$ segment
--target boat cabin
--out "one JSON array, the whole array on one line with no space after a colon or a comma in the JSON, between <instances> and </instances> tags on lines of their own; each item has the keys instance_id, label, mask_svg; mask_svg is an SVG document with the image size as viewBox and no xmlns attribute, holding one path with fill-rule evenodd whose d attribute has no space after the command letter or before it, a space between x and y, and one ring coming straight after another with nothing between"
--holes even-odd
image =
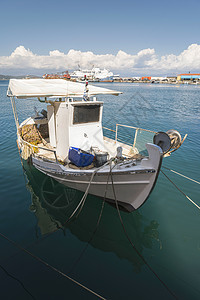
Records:
<instances>
[{"instance_id":1,"label":"boat cabin","mask_svg":"<svg viewBox=\"0 0 200 300\"><path fill-rule=\"evenodd\" d=\"M49 134L49 142L52 147L56 148L56 152L59 157L63 160L67 159L69 148L72 146L83 150L88 151L93 147L97 148L101 150L105 150L104 147L102 125L102 119L103 103L96 100L96 96L94 102L90 101L86 102L80 101L74 101L70 98L65 101L54 102L48 105L47 106L47 115Z\"/></svg>"}]
</instances>

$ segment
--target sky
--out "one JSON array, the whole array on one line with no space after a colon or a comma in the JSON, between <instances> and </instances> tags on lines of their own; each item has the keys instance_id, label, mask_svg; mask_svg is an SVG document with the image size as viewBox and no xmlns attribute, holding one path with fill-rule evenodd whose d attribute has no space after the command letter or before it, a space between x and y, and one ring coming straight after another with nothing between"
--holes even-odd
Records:
<instances>
[{"instance_id":1,"label":"sky","mask_svg":"<svg viewBox=\"0 0 200 300\"><path fill-rule=\"evenodd\" d=\"M146 75L172 75L184 72L200 72L200 20L199 16L200 4L199 0L182 1L178 0L159 1L155 0L131 1L127 0L123 1L111 0L92 1L44 0L25 0L11 0L0 2L0 74L22 75L27 74L40 75L46 73L77 69L79 64L82 68L89 68L93 66L109 69L115 73L129 76Z\"/></svg>"}]
</instances>

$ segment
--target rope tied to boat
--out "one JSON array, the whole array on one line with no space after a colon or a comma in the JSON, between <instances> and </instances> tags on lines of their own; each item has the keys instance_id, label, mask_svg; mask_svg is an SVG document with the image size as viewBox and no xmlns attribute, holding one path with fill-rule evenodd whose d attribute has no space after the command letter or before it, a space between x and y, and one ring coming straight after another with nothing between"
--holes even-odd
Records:
<instances>
[{"instance_id":1,"label":"rope tied to boat","mask_svg":"<svg viewBox=\"0 0 200 300\"><path fill-rule=\"evenodd\" d=\"M8 276L13 279L17 281L22 287L30 297L34 300L36 300L36 299L25 286L22 281L17 278L11 274L1 265L0 266L0 267L7 275Z\"/></svg>"},{"instance_id":2,"label":"rope tied to boat","mask_svg":"<svg viewBox=\"0 0 200 300\"><path fill-rule=\"evenodd\" d=\"M108 188L108 184L110 176L110 171L108 174L106 186L104 196L102 203L101 209L98 219L97 223L93 232L89 240L86 245L82 251L79 256L73 264L73 265L68 273L70 274L76 266L81 259L88 247L92 240L93 240L94 236L96 233L100 223L103 212L104 207L106 199L107 192ZM110 161L110 166L112 162L113 161Z\"/></svg>"},{"instance_id":3,"label":"rope tied to boat","mask_svg":"<svg viewBox=\"0 0 200 300\"><path fill-rule=\"evenodd\" d=\"M89 191L89 189L94 178L94 177L100 169L101 169L112 162L112 159L111 159L103 165L98 168L93 172L88 185L84 194L79 203L73 212L70 216L65 222L64 224L68 223L72 218L75 214L79 208L80 206L80 209L77 215L76 214L76 219L82 210L88 195Z\"/></svg>"},{"instance_id":4,"label":"rope tied to boat","mask_svg":"<svg viewBox=\"0 0 200 300\"><path fill-rule=\"evenodd\" d=\"M172 181L162 170L160 170L165 177L180 191L188 200L200 210L200 206L197 204L187 195Z\"/></svg>"},{"instance_id":5,"label":"rope tied to boat","mask_svg":"<svg viewBox=\"0 0 200 300\"><path fill-rule=\"evenodd\" d=\"M20 245L14 241L10 239L6 236L4 234L0 233L1 238L2 237L11 243L16 247L35 259L47 267L58 273L64 277L68 279L77 285L86 290L98 298L104 300L106 300L107 299L92 290L78 281L69 276L58 269L54 267L48 263L31 252L24 248Z\"/></svg>"},{"instance_id":6,"label":"rope tied to boat","mask_svg":"<svg viewBox=\"0 0 200 300\"><path fill-rule=\"evenodd\" d=\"M115 203L119 217L122 227L126 236L132 247L138 255L147 266L151 272L152 272L165 288L166 288L173 298L178 299L177 297L165 283L152 268L142 255L137 249L131 240L131 239L128 234L126 229L120 212L119 207L116 196L116 192L115 191L113 178L112 171L110 171L111 173L111 178L113 193L115 201Z\"/></svg>"},{"instance_id":7,"label":"rope tied to boat","mask_svg":"<svg viewBox=\"0 0 200 300\"><path fill-rule=\"evenodd\" d=\"M191 181L200 185L200 182L191 178L184 175L176 171L171 169L164 166L161 167L164 168L178 175Z\"/></svg>"}]
</instances>

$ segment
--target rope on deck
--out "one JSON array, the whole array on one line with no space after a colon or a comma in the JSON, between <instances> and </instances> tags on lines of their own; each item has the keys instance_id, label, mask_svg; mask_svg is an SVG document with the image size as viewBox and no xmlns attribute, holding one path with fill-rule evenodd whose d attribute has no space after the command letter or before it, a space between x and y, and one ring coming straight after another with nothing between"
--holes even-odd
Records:
<instances>
[{"instance_id":1,"label":"rope on deck","mask_svg":"<svg viewBox=\"0 0 200 300\"><path fill-rule=\"evenodd\" d=\"M188 196L173 182L162 170L160 170L167 179L181 192L188 200L200 210L200 206L198 205Z\"/></svg>"},{"instance_id":2,"label":"rope on deck","mask_svg":"<svg viewBox=\"0 0 200 300\"><path fill-rule=\"evenodd\" d=\"M200 185L200 182L191 178L184 175L178 172L164 166L161 167L164 168L176 174L189 180Z\"/></svg>"},{"instance_id":3,"label":"rope on deck","mask_svg":"<svg viewBox=\"0 0 200 300\"><path fill-rule=\"evenodd\" d=\"M82 288L86 290L100 299L105 300L107 299L92 290L76 280L64 273L58 269L54 267L42 259L32 253L26 249L21 246L17 243L10 239L6 236L4 234L0 233L1 238L2 237L11 243L16 247L35 259L47 267L58 273L71 281Z\"/></svg>"}]
</instances>

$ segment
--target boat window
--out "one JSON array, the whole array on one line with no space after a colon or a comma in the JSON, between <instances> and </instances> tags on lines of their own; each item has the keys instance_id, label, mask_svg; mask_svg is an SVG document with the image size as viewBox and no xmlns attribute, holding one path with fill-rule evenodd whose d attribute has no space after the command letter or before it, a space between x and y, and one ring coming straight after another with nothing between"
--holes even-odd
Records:
<instances>
[{"instance_id":1,"label":"boat window","mask_svg":"<svg viewBox=\"0 0 200 300\"><path fill-rule=\"evenodd\" d=\"M99 121L100 111L100 105L78 105L74 107L73 124L79 124L84 123L97 122Z\"/></svg>"}]
</instances>

